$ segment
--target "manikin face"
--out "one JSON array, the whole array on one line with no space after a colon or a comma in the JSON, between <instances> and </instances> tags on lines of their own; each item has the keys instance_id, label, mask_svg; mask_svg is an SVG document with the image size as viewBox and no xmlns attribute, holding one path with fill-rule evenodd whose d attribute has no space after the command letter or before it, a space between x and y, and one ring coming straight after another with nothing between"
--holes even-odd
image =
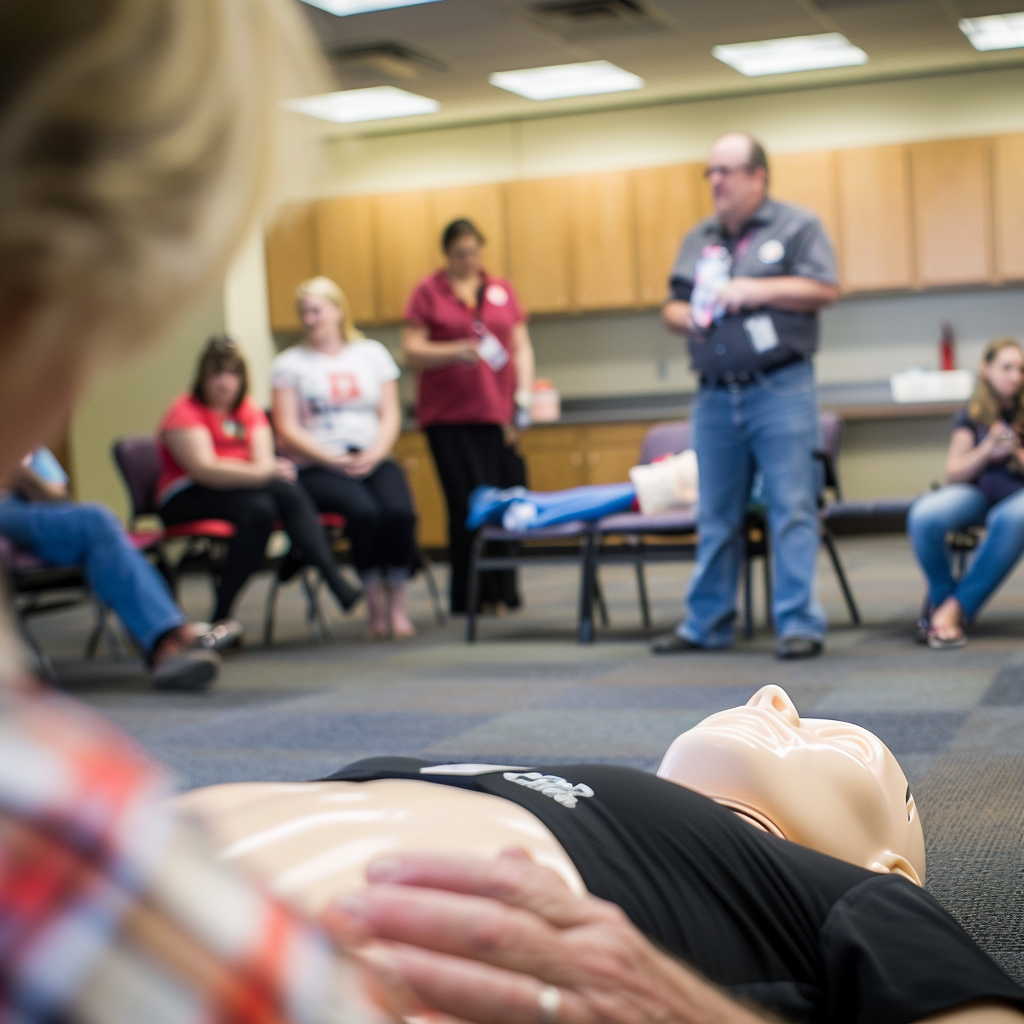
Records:
<instances>
[{"instance_id":1,"label":"manikin face","mask_svg":"<svg viewBox=\"0 0 1024 1024\"><path fill-rule=\"evenodd\" d=\"M723 221L739 226L752 216L766 195L766 183L763 169L749 170L750 142L744 135L728 134L717 140L712 147L705 172L711 188L715 211Z\"/></svg>"},{"instance_id":2,"label":"manikin face","mask_svg":"<svg viewBox=\"0 0 1024 1024\"><path fill-rule=\"evenodd\" d=\"M787 693L776 685L762 687L745 706L714 714L673 741L659 768L658 775L704 794L743 815L755 825L791 841L872 870L901 872L920 886L925 878L924 840L919 818L905 775L891 752L876 736L861 727L836 721L800 718Z\"/></svg>"},{"instance_id":3,"label":"manikin face","mask_svg":"<svg viewBox=\"0 0 1024 1024\"><path fill-rule=\"evenodd\" d=\"M989 363L983 362L981 369L982 374L994 392L1005 405L1011 405L1024 383L1024 354L1014 345L1008 344L999 349Z\"/></svg>"},{"instance_id":4,"label":"manikin face","mask_svg":"<svg viewBox=\"0 0 1024 1024\"><path fill-rule=\"evenodd\" d=\"M320 338L337 336L342 329L344 317L341 309L328 299L313 295L303 295L298 299L297 306L307 337L314 341Z\"/></svg>"}]
</instances>

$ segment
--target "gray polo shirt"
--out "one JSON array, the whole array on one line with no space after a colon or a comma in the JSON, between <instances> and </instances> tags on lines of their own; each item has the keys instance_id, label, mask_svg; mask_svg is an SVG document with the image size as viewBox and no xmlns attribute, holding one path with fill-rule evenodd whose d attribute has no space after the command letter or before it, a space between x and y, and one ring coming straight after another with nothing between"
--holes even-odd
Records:
<instances>
[{"instance_id":1,"label":"gray polo shirt","mask_svg":"<svg viewBox=\"0 0 1024 1024\"><path fill-rule=\"evenodd\" d=\"M801 276L832 285L838 281L834 249L818 218L807 210L766 198L747 224L735 236L727 236L715 215L706 219L690 231L683 242L670 278L671 298L690 301L696 266L706 246L725 246L733 256L732 277ZM790 312L772 307L729 314L703 332L690 336L689 347L694 370L706 381L718 381L740 372L767 371L798 358L808 358L818 347L818 314Z\"/></svg>"}]
</instances>

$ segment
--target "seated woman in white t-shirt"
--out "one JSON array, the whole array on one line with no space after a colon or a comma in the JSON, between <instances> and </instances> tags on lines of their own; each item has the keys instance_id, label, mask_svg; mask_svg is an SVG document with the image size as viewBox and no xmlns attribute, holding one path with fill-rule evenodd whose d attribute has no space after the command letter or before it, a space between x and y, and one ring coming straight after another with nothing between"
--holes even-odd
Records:
<instances>
[{"instance_id":1,"label":"seated woman in white t-shirt","mask_svg":"<svg viewBox=\"0 0 1024 1024\"><path fill-rule=\"evenodd\" d=\"M272 365L273 424L282 448L299 466L299 479L320 510L344 515L354 565L363 581L370 619L369 634L373 637L410 637L416 632L406 612L405 587L414 557L415 512L403 472L389 457L399 433L401 421L397 382L401 372L383 344L363 337L350 320L346 298L339 287L327 277L315 277L299 285L295 297L305 333L304 341L280 354Z\"/></svg>"}]
</instances>

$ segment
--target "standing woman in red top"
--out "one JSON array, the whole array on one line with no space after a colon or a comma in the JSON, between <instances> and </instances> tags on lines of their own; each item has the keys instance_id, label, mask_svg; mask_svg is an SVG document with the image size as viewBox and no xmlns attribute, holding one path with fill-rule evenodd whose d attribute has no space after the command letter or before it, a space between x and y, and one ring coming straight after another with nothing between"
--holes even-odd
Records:
<instances>
[{"instance_id":1,"label":"standing woman in red top","mask_svg":"<svg viewBox=\"0 0 1024 1024\"><path fill-rule=\"evenodd\" d=\"M296 481L296 467L289 461L275 456L273 439L267 416L247 394L247 366L233 339L220 336L211 338L202 354L192 391L175 399L157 430L162 466L157 495L161 519L168 525L203 519L224 519L236 525L216 592L215 622L229 617L234 600L249 577L264 565L266 542L279 519L292 540L292 556L317 568L344 610L350 610L362 593L341 577L312 499Z\"/></svg>"},{"instance_id":2,"label":"standing woman in red top","mask_svg":"<svg viewBox=\"0 0 1024 1024\"><path fill-rule=\"evenodd\" d=\"M446 499L451 568L450 603L452 613L467 612L468 570L472 536L465 528L469 495L479 485L506 487L526 484L524 463L513 447L517 430L528 425L534 374L534 355L524 314L508 281L487 274L480 257L485 238L471 221L458 218L443 231L442 246L447 265L419 283L406 306L401 342L408 364L419 371L417 416L420 427L426 432ZM498 611L520 605L514 571L482 573L480 584L480 609Z\"/></svg>"}]
</instances>

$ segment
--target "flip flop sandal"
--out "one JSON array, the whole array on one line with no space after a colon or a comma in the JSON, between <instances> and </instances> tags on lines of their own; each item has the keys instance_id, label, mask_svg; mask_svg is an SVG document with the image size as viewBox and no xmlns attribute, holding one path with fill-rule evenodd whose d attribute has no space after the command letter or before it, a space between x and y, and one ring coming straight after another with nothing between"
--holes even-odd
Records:
<instances>
[{"instance_id":1,"label":"flip flop sandal","mask_svg":"<svg viewBox=\"0 0 1024 1024\"><path fill-rule=\"evenodd\" d=\"M927 644L930 649L935 650L942 650L953 649L963 647L967 644L967 638L964 632L961 631L957 636L948 638L941 638L933 630L929 630L927 636Z\"/></svg>"}]
</instances>

